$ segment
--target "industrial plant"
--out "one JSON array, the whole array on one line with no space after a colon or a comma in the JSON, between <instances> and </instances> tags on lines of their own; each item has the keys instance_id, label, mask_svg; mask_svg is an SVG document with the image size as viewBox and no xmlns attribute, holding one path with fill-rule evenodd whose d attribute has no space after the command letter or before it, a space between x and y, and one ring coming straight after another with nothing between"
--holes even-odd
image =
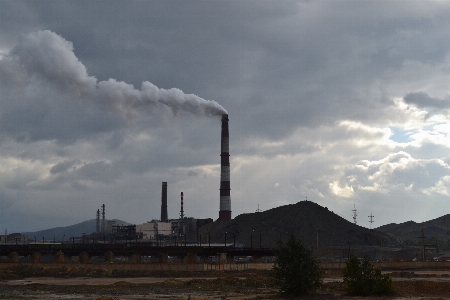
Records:
<instances>
[{"instance_id":1,"label":"industrial plant","mask_svg":"<svg viewBox=\"0 0 450 300\"><path fill-rule=\"evenodd\" d=\"M199 227L213 222L212 218L197 219L192 217L187 217L184 212L184 195L181 191L180 198L180 212L178 218L169 219L168 214L168 182L162 182L161 197L161 212L159 220L152 220L142 224L130 225L116 224L116 221L106 221L106 211L104 203L96 212L96 231L91 234L86 234L80 237L73 237L74 241L84 242L89 241L94 242L98 241L113 242L138 240L144 242L157 244L162 243L175 243L186 236L196 234ZM222 222L232 220L231 216L230 177L229 130L229 119L227 114L223 114L221 120L221 163L219 205L219 214L217 222Z\"/></svg>"}]
</instances>

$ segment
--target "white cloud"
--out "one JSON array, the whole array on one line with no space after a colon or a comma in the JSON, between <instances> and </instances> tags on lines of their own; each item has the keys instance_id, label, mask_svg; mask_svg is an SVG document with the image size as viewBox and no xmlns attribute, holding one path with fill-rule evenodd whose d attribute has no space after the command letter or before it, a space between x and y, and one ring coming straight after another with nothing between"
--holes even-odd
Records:
<instances>
[{"instance_id":1,"label":"white cloud","mask_svg":"<svg viewBox=\"0 0 450 300\"><path fill-rule=\"evenodd\" d=\"M352 186L345 185L344 187L340 187L338 182L336 181L332 181L334 182L330 183L330 188L333 194L340 197L349 198L353 196L354 194L354 192Z\"/></svg>"},{"instance_id":2,"label":"white cloud","mask_svg":"<svg viewBox=\"0 0 450 300\"><path fill-rule=\"evenodd\" d=\"M427 195L431 195L434 193L440 194L446 196L450 196L450 176L446 175L441 178L436 182L435 186L425 189L422 192Z\"/></svg>"}]
</instances>

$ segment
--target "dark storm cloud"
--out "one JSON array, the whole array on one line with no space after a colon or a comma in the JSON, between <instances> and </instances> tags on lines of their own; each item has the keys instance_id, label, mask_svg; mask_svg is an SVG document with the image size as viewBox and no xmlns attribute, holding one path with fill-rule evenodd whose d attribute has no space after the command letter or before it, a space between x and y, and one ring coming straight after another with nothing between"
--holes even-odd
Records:
<instances>
[{"instance_id":1,"label":"dark storm cloud","mask_svg":"<svg viewBox=\"0 0 450 300\"><path fill-rule=\"evenodd\" d=\"M420 8L412 6L405 15L394 13L406 9L397 3L381 6L371 2L355 5L351 2L335 4L310 1L263 2L214 2L204 1L184 3L178 1L152 2L89 2L89 10L84 9L88 2L48 1L44 3L26 2L37 18L43 20L46 27L55 31L74 44L77 56L100 81L115 78L136 85L147 79L160 87L176 87L188 91L199 91L204 98L218 99L241 122L239 132L245 135L255 135L278 139L290 134L295 126L316 126L325 122L331 124L342 118L358 120L375 120L389 113L389 104L384 97L372 98L356 93L352 86L367 85L388 69L399 69L406 60L438 62L444 60L446 39L437 38L449 24L444 13L422 16ZM418 42L417 36L428 40ZM268 129L264 123L273 124Z\"/></svg>"},{"instance_id":2,"label":"dark storm cloud","mask_svg":"<svg viewBox=\"0 0 450 300\"><path fill-rule=\"evenodd\" d=\"M70 161L65 161L58 163L55 165L50 169L50 173L53 174L63 173L69 170L69 168L73 168L76 163L79 163L79 161L73 160L68 160Z\"/></svg>"},{"instance_id":3,"label":"dark storm cloud","mask_svg":"<svg viewBox=\"0 0 450 300\"><path fill-rule=\"evenodd\" d=\"M427 93L423 92L414 92L416 93L411 93L407 94L404 98L405 103L410 104L412 104L420 108L445 109L449 109L450 107L450 97L447 96L446 98L442 99L429 96Z\"/></svg>"}]
</instances>

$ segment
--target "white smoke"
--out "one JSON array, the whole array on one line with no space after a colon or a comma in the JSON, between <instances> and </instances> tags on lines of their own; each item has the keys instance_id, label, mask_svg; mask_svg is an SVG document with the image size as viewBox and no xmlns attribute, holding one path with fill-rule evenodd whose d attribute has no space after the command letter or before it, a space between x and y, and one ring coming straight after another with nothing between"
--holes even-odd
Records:
<instances>
[{"instance_id":1,"label":"white smoke","mask_svg":"<svg viewBox=\"0 0 450 300\"><path fill-rule=\"evenodd\" d=\"M196 115L210 116L226 114L226 110L216 102L203 99L193 94L186 94L178 88L162 89L147 81L143 82L140 91L130 84L112 79L98 82L96 78L88 75L86 68L78 59L74 53L72 43L53 32L46 30L29 34L23 37L18 45L7 55L2 59L1 70L2 79L7 78L11 82L26 84L27 81L36 80L45 80L64 92L73 94L84 100L94 102L106 106L113 112L130 117L138 115L139 107L152 105L163 104L171 109L174 114L184 110ZM27 76L23 76L25 70Z\"/></svg>"}]
</instances>

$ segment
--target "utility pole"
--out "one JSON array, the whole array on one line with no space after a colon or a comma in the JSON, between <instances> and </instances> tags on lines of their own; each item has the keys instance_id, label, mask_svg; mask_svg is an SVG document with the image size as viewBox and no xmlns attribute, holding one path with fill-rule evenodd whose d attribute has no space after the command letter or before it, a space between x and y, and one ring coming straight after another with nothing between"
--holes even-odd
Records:
<instances>
[{"instance_id":1,"label":"utility pole","mask_svg":"<svg viewBox=\"0 0 450 300\"><path fill-rule=\"evenodd\" d=\"M354 203L354 209L352 210L353 214L354 225L355 224L356 226L357 222L356 218L357 216L357 211Z\"/></svg>"},{"instance_id":2,"label":"utility pole","mask_svg":"<svg viewBox=\"0 0 450 300\"><path fill-rule=\"evenodd\" d=\"M422 230L422 235L418 238L421 239L422 239L422 261L425 261L425 247L424 240L426 237L424 235L424 231L422 228L421 232Z\"/></svg>"},{"instance_id":3,"label":"utility pole","mask_svg":"<svg viewBox=\"0 0 450 300\"><path fill-rule=\"evenodd\" d=\"M369 224L370 222L370 230L372 230L372 224L374 221L373 220L374 216L372 214L372 212L370 216L368 216L370 219Z\"/></svg>"}]
</instances>

